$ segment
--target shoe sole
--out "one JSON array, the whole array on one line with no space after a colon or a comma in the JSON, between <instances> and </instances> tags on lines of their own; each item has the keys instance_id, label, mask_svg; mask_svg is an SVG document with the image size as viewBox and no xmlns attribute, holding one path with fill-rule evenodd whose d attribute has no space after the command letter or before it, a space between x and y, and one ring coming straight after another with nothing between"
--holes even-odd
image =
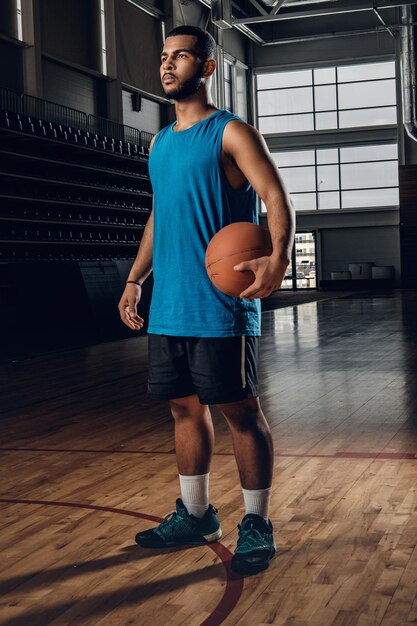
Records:
<instances>
[{"instance_id":1,"label":"shoe sole","mask_svg":"<svg viewBox=\"0 0 417 626\"><path fill-rule=\"evenodd\" d=\"M256 564L252 564L242 561L236 560L235 562L232 557L231 564L231 569L236 573L243 575L254 575L263 571L267 569L271 561L276 555L276 551L274 548L274 551L267 561L263 563Z\"/></svg>"},{"instance_id":2,"label":"shoe sole","mask_svg":"<svg viewBox=\"0 0 417 626\"><path fill-rule=\"evenodd\" d=\"M135 542L142 547L147 548L157 548L183 546L195 546L204 545L208 543L213 543L219 540L222 536L222 531L220 527L218 530L213 533L207 534L202 536L201 540L178 542L167 542L161 546L160 544L151 544L141 543L137 541Z\"/></svg>"}]
</instances>

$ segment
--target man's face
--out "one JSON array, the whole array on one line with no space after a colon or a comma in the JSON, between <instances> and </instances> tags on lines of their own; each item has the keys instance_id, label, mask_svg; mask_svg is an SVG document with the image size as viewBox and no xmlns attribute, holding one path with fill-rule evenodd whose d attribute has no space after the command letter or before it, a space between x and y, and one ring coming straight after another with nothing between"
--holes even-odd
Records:
<instances>
[{"instance_id":1,"label":"man's face","mask_svg":"<svg viewBox=\"0 0 417 626\"><path fill-rule=\"evenodd\" d=\"M203 82L202 77L204 69L204 63L198 58L195 48L197 41L197 37L190 35L180 35L167 38L161 55L161 60L160 73L162 85L165 93L168 98L174 100L183 100L195 94L199 89Z\"/></svg>"}]
</instances>

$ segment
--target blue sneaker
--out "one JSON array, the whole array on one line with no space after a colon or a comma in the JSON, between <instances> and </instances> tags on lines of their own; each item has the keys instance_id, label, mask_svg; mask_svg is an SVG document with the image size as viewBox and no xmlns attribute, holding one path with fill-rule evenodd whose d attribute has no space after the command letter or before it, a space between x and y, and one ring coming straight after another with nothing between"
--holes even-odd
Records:
<instances>
[{"instance_id":1,"label":"blue sneaker","mask_svg":"<svg viewBox=\"0 0 417 626\"><path fill-rule=\"evenodd\" d=\"M255 514L246 514L243 519L241 525L238 525L239 533L236 550L231 562L231 569L237 573L247 575L255 574L268 568L270 562L276 552L276 547L273 536L273 528L270 521L266 522L263 517Z\"/></svg>"},{"instance_id":2,"label":"blue sneaker","mask_svg":"<svg viewBox=\"0 0 417 626\"><path fill-rule=\"evenodd\" d=\"M216 510L211 504L202 519L189 514L185 506L179 497L176 501L176 512L168 514L157 527L138 533L135 538L136 543L145 548L156 548L169 547L183 545L200 545L217 541L221 538L222 534L220 523Z\"/></svg>"}]
</instances>

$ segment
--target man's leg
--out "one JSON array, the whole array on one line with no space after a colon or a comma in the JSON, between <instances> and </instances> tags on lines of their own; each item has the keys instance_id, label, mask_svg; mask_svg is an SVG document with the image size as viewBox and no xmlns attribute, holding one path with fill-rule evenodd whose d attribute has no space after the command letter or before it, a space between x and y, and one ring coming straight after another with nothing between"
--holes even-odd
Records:
<instances>
[{"instance_id":1,"label":"man's leg","mask_svg":"<svg viewBox=\"0 0 417 626\"><path fill-rule=\"evenodd\" d=\"M269 427L260 406L259 400L251 395L240 401L217 405L227 422L232 434L234 450L242 487L248 490L255 490L266 489L271 486L273 469L273 443Z\"/></svg>"},{"instance_id":2,"label":"man's leg","mask_svg":"<svg viewBox=\"0 0 417 626\"><path fill-rule=\"evenodd\" d=\"M214 430L208 405L202 405L196 395L186 397L170 401L171 412L175 422L175 438L176 456L179 473L179 477L182 501L189 513L201 519L209 507L209 472L214 443Z\"/></svg>"},{"instance_id":3,"label":"man's leg","mask_svg":"<svg viewBox=\"0 0 417 626\"><path fill-rule=\"evenodd\" d=\"M171 413L175 421L175 433L176 455L179 474L182 499L177 500L175 513L167 518L157 527L137 534L135 539L138 544L144 547L167 547L177 545L201 544L218 540L222 534L216 510L208 503L208 489L209 471L214 442L214 431L210 412L207 405L200 404L197 395L170 400Z\"/></svg>"},{"instance_id":4,"label":"man's leg","mask_svg":"<svg viewBox=\"0 0 417 626\"><path fill-rule=\"evenodd\" d=\"M243 493L246 513L239 528L239 535L237 547L231 563L233 571L243 574L255 574L267 568L276 551L273 535L272 525L268 518L269 506L273 468L273 445L270 430L257 398L250 395L245 399L240 401L217 405L224 416L231 430L236 461L238 466Z\"/></svg>"},{"instance_id":5,"label":"man's leg","mask_svg":"<svg viewBox=\"0 0 417 626\"><path fill-rule=\"evenodd\" d=\"M179 474L188 476L205 474L209 472L214 443L214 430L210 412L208 406L200 404L197 394L170 401L171 412L175 422L175 435L176 457Z\"/></svg>"}]
</instances>

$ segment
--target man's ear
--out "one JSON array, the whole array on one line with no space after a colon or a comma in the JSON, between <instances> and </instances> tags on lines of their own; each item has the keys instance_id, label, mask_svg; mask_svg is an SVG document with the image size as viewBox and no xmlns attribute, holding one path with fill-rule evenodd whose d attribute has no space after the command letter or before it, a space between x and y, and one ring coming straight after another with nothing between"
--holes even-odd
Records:
<instances>
[{"instance_id":1,"label":"man's ear","mask_svg":"<svg viewBox=\"0 0 417 626\"><path fill-rule=\"evenodd\" d=\"M217 65L216 60L212 59L209 60L204 62L204 66L203 77L211 77L215 70Z\"/></svg>"}]
</instances>

